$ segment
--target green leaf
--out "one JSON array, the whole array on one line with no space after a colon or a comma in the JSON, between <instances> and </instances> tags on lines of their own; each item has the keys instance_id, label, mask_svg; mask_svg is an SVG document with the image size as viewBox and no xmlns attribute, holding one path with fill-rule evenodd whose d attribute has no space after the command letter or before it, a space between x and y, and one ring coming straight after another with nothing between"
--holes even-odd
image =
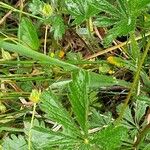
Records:
<instances>
[{"instance_id":1,"label":"green leaf","mask_svg":"<svg viewBox=\"0 0 150 150\"><path fill-rule=\"evenodd\" d=\"M95 25L99 27L106 27L111 26L117 23L118 20L114 18L111 18L104 16L100 17L98 17L94 22Z\"/></svg>"},{"instance_id":2,"label":"green leaf","mask_svg":"<svg viewBox=\"0 0 150 150\"><path fill-rule=\"evenodd\" d=\"M112 117L111 113L109 113L101 114L94 109L92 112L91 116L90 117L90 125L93 127L91 128L95 127L93 128L98 127L104 128L103 127L108 125L112 123L114 121Z\"/></svg>"},{"instance_id":3,"label":"green leaf","mask_svg":"<svg viewBox=\"0 0 150 150\"><path fill-rule=\"evenodd\" d=\"M97 14L98 12L99 14L99 9L96 8L96 10L94 6L93 8L92 1L90 0L66 0L66 4L68 12L72 15L73 19L75 19L73 23L74 24L80 25L78 24L80 24L87 19L88 19L93 16Z\"/></svg>"},{"instance_id":4,"label":"green leaf","mask_svg":"<svg viewBox=\"0 0 150 150\"><path fill-rule=\"evenodd\" d=\"M3 131L16 132L24 132L24 130L19 128L7 127L6 125L2 125L1 127L0 125L0 133Z\"/></svg>"},{"instance_id":5,"label":"green leaf","mask_svg":"<svg viewBox=\"0 0 150 150\"><path fill-rule=\"evenodd\" d=\"M148 105L147 106L146 102L142 101L136 101L134 110L135 112L135 120L136 124L140 124L140 123L142 119L146 113L146 112Z\"/></svg>"},{"instance_id":6,"label":"green leaf","mask_svg":"<svg viewBox=\"0 0 150 150\"><path fill-rule=\"evenodd\" d=\"M118 9L109 2L106 0L93 0L93 5L97 10L98 8L101 12L105 12L110 15L114 17L115 18L120 18L122 14L121 13Z\"/></svg>"},{"instance_id":7,"label":"green leaf","mask_svg":"<svg viewBox=\"0 0 150 150\"><path fill-rule=\"evenodd\" d=\"M101 26L113 26L108 32L104 40L104 45L107 46L118 36L126 35L130 32L135 30L136 26L136 21L138 16L141 15L143 8L145 8L149 1L145 0L143 4L143 1L135 0L127 0L129 1L123 0L117 0L117 4L114 5L109 2L106 0L92 0L96 2L92 3L97 10L98 8L103 12L104 12L96 21L96 25ZM117 21L114 21L115 20Z\"/></svg>"},{"instance_id":8,"label":"green leaf","mask_svg":"<svg viewBox=\"0 0 150 150\"><path fill-rule=\"evenodd\" d=\"M106 75L98 74L93 72L89 72L89 87L92 88L104 88L110 86L117 85L126 86L124 87L129 87L130 85L128 82L121 80L116 79L115 77Z\"/></svg>"},{"instance_id":9,"label":"green leaf","mask_svg":"<svg viewBox=\"0 0 150 150\"><path fill-rule=\"evenodd\" d=\"M146 144L143 150L149 150L150 148L150 144L147 145Z\"/></svg>"},{"instance_id":10,"label":"green leaf","mask_svg":"<svg viewBox=\"0 0 150 150\"><path fill-rule=\"evenodd\" d=\"M137 100L142 101L143 101L148 105L150 105L150 97L149 97L145 95L140 95L134 98Z\"/></svg>"},{"instance_id":11,"label":"green leaf","mask_svg":"<svg viewBox=\"0 0 150 150\"><path fill-rule=\"evenodd\" d=\"M129 107L129 105L126 109L126 110L123 117L122 124L123 126L129 129L135 129L136 127L134 119L132 115L131 110ZM119 113L121 106L122 108L122 104L118 106L118 111Z\"/></svg>"},{"instance_id":12,"label":"green leaf","mask_svg":"<svg viewBox=\"0 0 150 150\"><path fill-rule=\"evenodd\" d=\"M69 99L72 106L73 112L75 113L77 120L85 134L89 133L88 132L88 115L89 105L88 92L89 76L88 72L82 71L84 70L79 70L77 73L77 71L73 73L73 80L70 84L69 82L69 91L70 91L69 95Z\"/></svg>"},{"instance_id":13,"label":"green leaf","mask_svg":"<svg viewBox=\"0 0 150 150\"><path fill-rule=\"evenodd\" d=\"M140 51L137 41L134 39L136 38L134 32L131 32L130 35L131 44L130 47L130 53L132 58L134 59L135 65L138 65L138 63L140 59Z\"/></svg>"},{"instance_id":14,"label":"green leaf","mask_svg":"<svg viewBox=\"0 0 150 150\"><path fill-rule=\"evenodd\" d=\"M148 0L144 0L140 1L142 0L137 0L137 8L142 9L149 4L150 4L150 1Z\"/></svg>"},{"instance_id":15,"label":"green leaf","mask_svg":"<svg viewBox=\"0 0 150 150\"><path fill-rule=\"evenodd\" d=\"M23 17L19 26L18 35L19 39L23 41L25 45L26 45L33 49L34 50L38 50L38 49L40 45L40 44L37 33L35 26L32 24L31 20L30 20L27 18Z\"/></svg>"},{"instance_id":16,"label":"green leaf","mask_svg":"<svg viewBox=\"0 0 150 150\"><path fill-rule=\"evenodd\" d=\"M33 15L37 15L40 14L40 11L43 5L43 3L39 0L32 0L32 4L31 2L29 5L30 12L31 10Z\"/></svg>"},{"instance_id":17,"label":"green leaf","mask_svg":"<svg viewBox=\"0 0 150 150\"><path fill-rule=\"evenodd\" d=\"M17 136L13 134L9 137L7 137L5 138L3 143L2 144L3 149L6 150L27 150L28 148L27 149L27 144L23 136L21 135L20 134L17 138Z\"/></svg>"},{"instance_id":18,"label":"green leaf","mask_svg":"<svg viewBox=\"0 0 150 150\"><path fill-rule=\"evenodd\" d=\"M127 1L125 0L117 0L118 5L118 9L121 13L123 15L126 17L127 13L127 9L126 11L127 5Z\"/></svg>"},{"instance_id":19,"label":"green leaf","mask_svg":"<svg viewBox=\"0 0 150 150\"><path fill-rule=\"evenodd\" d=\"M127 131L128 131L125 127L121 126L113 127L114 126L110 126L106 128L101 131L99 131L99 132L95 134L94 139L92 141L93 144L97 144L98 145L100 149L105 150L114 150L120 148L121 144L122 146L122 141L127 138Z\"/></svg>"},{"instance_id":20,"label":"green leaf","mask_svg":"<svg viewBox=\"0 0 150 150\"><path fill-rule=\"evenodd\" d=\"M68 113L62 106L60 102L58 101L56 96L50 91L46 91L42 93L41 97L42 103L40 105L41 109L46 113L46 117L62 125L64 130L65 130L66 134L68 134L74 136L80 135L80 133L77 127L76 126L76 125Z\"/></svg>"},{"instance_id":21,"label":"green leaf","mask_svg":"<svg viewBox=\"0 0 150 150\"><path fill-rule=\"evenodd\" d=\"M44 150L48 150L52 148L61 149L61 147L66 147L66 149L71 147L72 148L81 141L80 140L79 137L77 140L76 136L73 137L64 133L64 132L50 130L50 129L45 127L45 123L42 121L39 122L37 119L34 119L33 128L31 129L31 133L32 137L31 138L32 146L33 146L35 150L40 149ZM24 122L25 129L24 130L26 135L28 136L28 135L30 128L31 125L30 122Z\"/></svg>"},{"instance_id":22,"label":"green leaf","mask_svg":"<svg viewBox=\"0 0 150 150\"><path fill-rule=\"evenodd\" d=\"M122 20L115 23L112 29L109 30L108 33L105 38L104 41L105 46L107 46L118 36L126 35L130 32L134 30L135 30L135 23L136 19L134 18L131 19L131 18L127 19L122 19Z\"/></svg>"},{"instance_id":23,"label":"green leaf","mask_svg":"<svg viewBox=\"0 0 150 150\"><path fill-rule=\"evenodd\" d=\"M137 100L134 105L130 108L129 109L129 105L127 108L124 114L123 119L121 123L123 126L131 130L129 130L129 131L133 139L139 131L140 128L145 124L145 120L143 120L144 115L145 117L146 110L148 106L146 103L147 102ZM120 104L120 106L118 108L122 106ZM136 115L133 115L134 114Z\"/></svg>"},{"instance_id":24,"label":"green leaf","mask_svg":"<svg viewBox=\"0 0 150 150\"><path fill-rule=\"evenodd\" d=\"M51 22L52 26L51 31L54 31L54 38L57 39L61 39L63 35L65 32L65 27L63 19L62 20L61 16L57 15L56 16L52 16L51 18Z\"/></svg>"},{"instance_id":25,"label":"green leaf","mask_svg":"<svg viewBox=\"0 0 150 150\"><path fill-rule=\"evenodd\" d=\"M66 146L68 147L78 144L80 140L74 137L70 136L67 135L60 132L55 132L51 130L41 127L34 127L32 130L32 138L33 146L34 144L37 149L49 148L54 147Z\"/></svg>"}]
</instances>

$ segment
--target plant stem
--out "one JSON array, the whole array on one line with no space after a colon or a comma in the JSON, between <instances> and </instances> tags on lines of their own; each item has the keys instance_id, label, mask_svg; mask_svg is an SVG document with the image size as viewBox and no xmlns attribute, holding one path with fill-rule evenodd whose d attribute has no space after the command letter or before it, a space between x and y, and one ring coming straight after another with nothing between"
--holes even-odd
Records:
<instances>
[{"instance_id":1,"label":"plant stem","mask_svg":"<svg viewBox=\"0 0 150 150\"><path fill-rule=\"evenodd\" d=\"M92 33L91 33L93 30L92 18L89 18L87 21L87 26L89 34L89 37L92 38Z\"/></svg>"},{"instance_id":2,"label":"plant stem","mask_svg":"<svg viewBox=\"0 0 150 150\"><path fill-rule=\"evenodd\" d=\"M143 64L148 52L150 45L150 39L147 44L141 60L139 63L139 65L136 72L133 82L131 86L131 88L128 94L126 100L125 98L125 102L123 106L122 107L119 117L116 119L115 124L117 125L120 121L121 120L128 105L128 103L132 95L132 93L133 93L136 86L138 82L140 74L142 67Z\"/></svg>"},{"instance_id":3,"label":"plant stem","mask_svg":"<svg viewBox=\"0 0 150 150\"><path fill-rule=\"evenodd\" d=\"M24 0L20 0L20 11L21 11L19 15L19 19L21 22L22 15L24 4Z\"/></svg>"},{"instance_id":4,"label":"plant stem","mask_svg":"<svg viewBox=\"0 0 150 150\"><path fill-rule=\"evenodd\" d=\"M31 150L31 145L32 147L31 142L32 134L31 130L33 126L35 113L36 107L36 103L34 103L32 115L30 126L28 138L28 150Z\"/></svg>"},{"instance_id":5,"label":"plant stem","mask_svg":"<svg viewBox=\"0 0 150 150\"><path fill-rule=\"evenodd\" d=\"M144 137L144 136L148 131L150 128L150 123L148 124L144 127L144 128L139 134L136 141L133 146L135 148L137 148L139 144Z\"/></svg>"},{"instance_id":6,"label":"plant stem","mask_svg":"<svg viewBox=\"0 0 150 150\"><path fill-rule=\"evenodd\" d=\"M46 48L47 38L48 26L47 24L45 28L45 32L44 45L44 53L46 56Z\"/></svg>"}]
</instances>

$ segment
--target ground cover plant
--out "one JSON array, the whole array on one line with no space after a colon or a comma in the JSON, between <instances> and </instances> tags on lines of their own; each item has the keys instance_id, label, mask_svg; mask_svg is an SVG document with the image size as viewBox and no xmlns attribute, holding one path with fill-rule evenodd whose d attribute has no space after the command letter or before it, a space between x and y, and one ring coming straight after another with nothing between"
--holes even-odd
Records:
<instances>
[{"instance_id":1,"label":"ground cover plant","mask_svg":"<svg viewBox=\"0 0 150 150\"><path fill-rule=\"evenodd\" d=\"M150 4L149 0L44 0L24 0L14 1L2 0L0 3L0 105L0 149L5 150L92 150L150 150L150 87L150 38Z\"/></svg>"}]
</instances>

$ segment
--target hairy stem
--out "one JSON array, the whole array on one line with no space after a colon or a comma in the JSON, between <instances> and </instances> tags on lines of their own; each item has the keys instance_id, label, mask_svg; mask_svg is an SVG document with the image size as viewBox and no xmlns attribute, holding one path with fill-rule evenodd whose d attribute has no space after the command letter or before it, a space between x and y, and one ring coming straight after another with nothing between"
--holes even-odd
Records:
<instances>
[{"instance_id":1,"label":"hairy stem","mask_svg":"<svg viewBox=\"0 0 150 150\"><path fill-rule=\"evenodd\" d=\"M92 38L93 26L92 22L92 18L89 18L87 21L87 26L89 34L89 37Z\"/></svg>"},{"instance_id":2,"label":"hairy stem","mask_svg":"<svg viewBox=\"0 0 150 150\"><path fill-rule=\"evenodd\" d=\"M48 26L47 24L45 28L45 32L44 45L44 53L46 56L46 49L47 37L48 30Z\"/></svg>"},{"instance_id":3,"label":"hairy stem","mask_svg":"<svg viewBox=\"0 0 150 150\"><path fill-rule=\"evenodd\" d=\"M33 126L35 113L36 107L36 103L34 103L32 116L31 121L29 132L28 137L28 150L32 150L31 149L32 144L31 146L32 133L31 130Z\"/></svg>"},{"instance_id":4,"label":"hairy stem","mask_svg":"<svg viewBox=\"0 0 150 150\"><path fill-rule=\"evenodd\" d=\"M139 63L139 65L137 69L136 73L134 77L134 79L129 92L126 99L125 98L125 102L124 105L123 105L120 113L118 118L116 119L115 124L118 124L122 118L126 109L128 105L128 103L132 95L132 93L133 93L136 86L138 82L140 74L142 67L143 64L148 52L150 45L150 39L147 44L141 60Z\"/></svg>"}]
</instances>

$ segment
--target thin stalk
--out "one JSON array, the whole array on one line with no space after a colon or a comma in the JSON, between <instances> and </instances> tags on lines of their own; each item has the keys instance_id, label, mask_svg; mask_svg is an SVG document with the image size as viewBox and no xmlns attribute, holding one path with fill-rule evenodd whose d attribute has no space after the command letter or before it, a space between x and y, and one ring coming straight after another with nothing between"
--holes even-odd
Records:
<instances>
[{"instance_id":1,"label":"thin stalk","mask_svg":"<svg viewBox=\"0 0 150 150\"><path fill-rule=\"evenodd\" d=\"M91 37L92 39L93 26L92 22L92 18L90 17L87 21L87 27L90 39Z\"/></svg>"},{"instance_id":2,"label":"thin stalk","mask_svg":"<svg viewBox=\"0 0 150 150\"><path fill-rule=\"evenodd\" d=\"M24 5L24 1L26 0L20 0L20 11L21 11L19 15L19 21L21 21L22 15Z\"/></svg>"},{"instance_id":3,"label":"thin stalk","mask_svg":"<svg viewBox=\"0 0 150 150\"><path fill-rule=\"evenodd\" d=\"M46 56L46 48L47 38L48 26L47 24L45 28L45 32L44 45L44 53Z\"/></svg>"},{"instance_id":4,"label":"thin stalk","mask_svg":"<svg viewBox=\"0 0 150 150\"><path fill-rule=\"evenodd\" d=\"M20 34L20 25L22 16L23 6L24 8L23 2L25 1L21 0L20 1L20 10L21 12L19 14L19 27L18 32L19 30L19 36ZM17 61L20 61L20 58L18 54L17 59ZM20 64L17 64L18 70L20 69ZM20 35L19 37L19 42L20 40Z\"/></svg>"},{"instance_id":5,"label":"thin stalk","mask_svg":"<svg viewBox=\"0 0 150 150\"><path fill-rule=\"evenodd\" d=\"M132 93L133 93L136 86L139 80L140 73L142 68L142 66L147 55L148 51L150 47L150 39L147 44L141 60L139 63L139 65L136 72L133 82L131 86L131 88L128 94L126 100L125 98L125 102L123 106L122 107L119 117L116 119L115 124L117 125L120 121L121 120L128 105L128 103L132 95Z\"/></svg>"},{"instance_id":6,"label":"thin stalk","mask_svg":"<svg viewBox=\"0 0 150 150\"><path fill-rule=\"evenodd\" d=\"M31 130L33 126L35 113L36 107L36 103L34 103L32 115L30 126L28 137L28 150L31 150L32 143L31 145L32 134Z\"/></svg>"}]
</instances>

